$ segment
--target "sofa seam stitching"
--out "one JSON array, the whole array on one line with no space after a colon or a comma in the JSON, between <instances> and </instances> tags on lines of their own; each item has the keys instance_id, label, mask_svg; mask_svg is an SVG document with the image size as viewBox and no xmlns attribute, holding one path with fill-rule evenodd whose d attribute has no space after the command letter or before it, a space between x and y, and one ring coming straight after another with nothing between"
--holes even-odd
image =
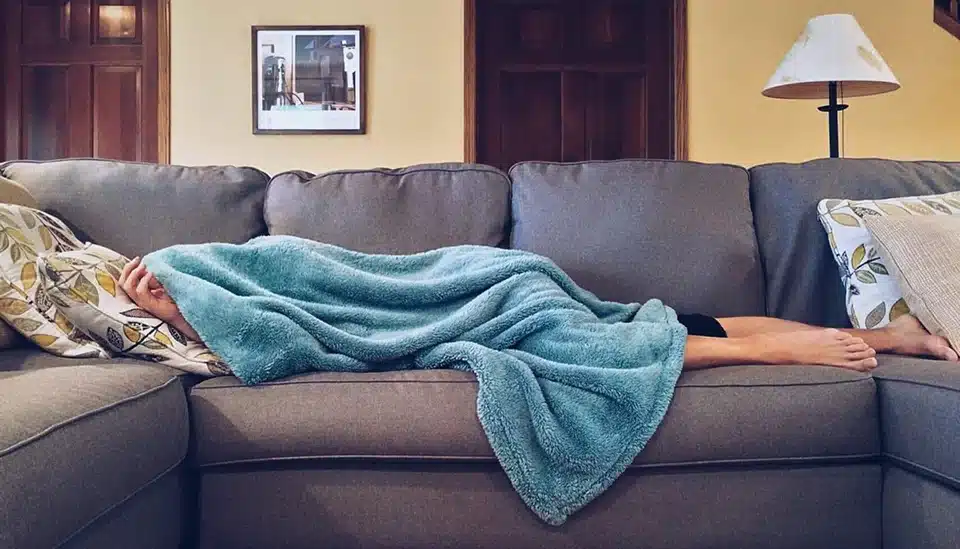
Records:
<instances>
[{"instance_id":1,"label":"sofa seam stitching","mask_svg":"<svg viewBox=\"0 0 960 549\"><path fill-rule=\"evenodd\" d=\"M131 396L111 403L70 417L53 424L30 436L4 449L0 449L0 458L6 457L23 448L71 424L88 418L121 406L125 404L134 402L148 396L161 391L180 379L179 377L172 377L161 385L153 387Z\"/></svg>"},{"instance_id":2,"label":"sofa seam stitching","mask_svg":"<svg viewBox=\"0 0 960 549\"><path fill-rule=\"evenodd\" d=\"M178 468L184 463L186 456L183 456L174 464L156 476L151 479L145 484L132 493L107 508L76 529L54 547L58 549L74 539L110 513L122 506L149 488L153 486L162 479Z\"/></svg>"},{"instance_id":3,"label":"sofa seam stitching","mask_svg":"<svg viewBox=\"0 0 960 549\"><path fill-rule=\"evenodd\" d=\"M882 456L888 461L896 465L905 465L908 467L900 467L908 472L912 472L918 476L952 486L960 487L960 479L920 464L909 459L885 451Z\"/></svg>"},{"instance_id":4,"label":"sofa seam stitching","mask_svg":"<svg viewBox=\"0 0 960 549\"><path fill-rule=\"evenodd\" d=\"M366 460L387 461L395 461L407 463L417 461L450 462L461 464L499 463L495 455L483 456L404 455L398 454L381 455L369 454L318 455L276 457L270 458L249 458L193 464L193 468L200 470L237 466L263 464L301 463L306 461L329 462L341 462ZM880 452L856 453L823 456L799 456L739 459L725 459L663 462L659 463L631 463L627 469L637 469L654 470L684 467L725 466L735 465L830 464L836 460L849 461L881 458L884 454Z\"/></svg>"},{"instance_id":5,"label":"sofa seam stitching","mask_svg":"<svg viewBox=\"0 0 960 549\"><path fill-rule=\"evenodd\" d=\"M911 385L932 388L943 390L956 393L960 393L960 388L950 386L943 384L939 384L934 382L918 381L903 378L887 377L875 377L880 383L902 383L907 385Z\"/></svg>"},{"instance_id":6,"label":"sofa seam stitching","mask_svg":"<svg viewBox=\"0 0 960 549\"><path fill-rule=\"evenodd\" d=\"M412 380L342 380L310 381L275 382L261 383L258 387L283 387L301 385L338 385L351 384L364 386L374 384L422 384L426 385L463 384L477 385L477 380L452 380L434 381ZM755 384L726 384L718 385L696 384L677 384L677 389L688 388L715 389L732 388L766 388L809 387L824 387L836 385L870 382L872 378L862 378L864 379L843 380L824 382L780 384L767 383ZM191 388L191 394L201 391L209 391L231 389L242 389L247 387L240 385L234 385L210 387L205 387L201 384Z\"/></svg>"}]
</instances>

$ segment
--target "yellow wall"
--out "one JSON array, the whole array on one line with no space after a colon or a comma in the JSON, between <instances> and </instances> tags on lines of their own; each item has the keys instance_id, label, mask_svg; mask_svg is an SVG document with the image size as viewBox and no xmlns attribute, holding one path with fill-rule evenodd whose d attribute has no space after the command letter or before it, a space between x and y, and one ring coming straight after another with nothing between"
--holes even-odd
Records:
<instances>
[{"instance_id":1,"label":"yellow wall","mask_svg":"<svg viewBox=\"0 0 960 549\"><path fill-rule=\"evenodd\" d=\"M798 161L828 155L826 116L815 109L823 101L792 101L763 98L760 91L810 17L826 13L852 13L902 84L902 89L887 95L848 99L849 108L845 114L845 156L873 156L890 158L960 160L960 42L932 22L932 0L693 0L689 0L690 158L707 162L720 161L749 165L772 161Z\"/></svg>"},{"instance_id":2,"label":"yellow wall","mask_svg":"<svg viewBox=\"0 0 960 549\"><path fill-rule=\"evenodd\" d=\"M324 170L349 167L397 166L420 162L460 160L463 156L463 3L456 0L172 0L171 87L172 114L171 161L180 164L250 164L273 174L287 169ZM366 25L368 52L367 79L368 91L367 134L362 136L253 136L251 125L251 26L273 24Z\"/></svg>"},{"instance_id":3,"label":"yellow wall","mask_svg":"<svg viewBox=\"0 0 960 549\"><path fill-rule=\"evenodd\" d=\"M273 173L294 168L318 171L348 167L399 166L419 162L459 160L463 158L463 16L461 0L172 0L172 161L180 164L249 164ZM762 97L760 91L808 19L818 13L853 12L904 87L884 96L851 99L845 119L845 155L960 160L960 109L956 100L960 84L960 42L932 23L931 0L689 0L690 151L692 160L753 164L772 161L797 161L827 155L826 117L815 109L819 102L774 100ZM250 26L256 24L363 24L368 26L368 134L364 136L254 136L251 132Z\"/></svg>"}]
</instances>

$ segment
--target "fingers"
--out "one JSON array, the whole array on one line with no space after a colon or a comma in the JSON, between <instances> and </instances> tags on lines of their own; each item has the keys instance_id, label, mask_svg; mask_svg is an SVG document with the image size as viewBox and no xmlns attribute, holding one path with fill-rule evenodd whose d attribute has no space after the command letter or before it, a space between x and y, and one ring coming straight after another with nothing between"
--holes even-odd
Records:
<instances>
[{"instance_id":1,"label":"fingers","mask_svg":"<svg viewBox=\"0 0 960 549\"><path fill-rule=\"evenodd\" d=\"M146 272L145 266L141 265L138 270L142 269L144 273L140 278L139 282L137 283L136 290L137 295L142 297L145 299L149 299L153 297L150 288L150 282L153 278L152 273Z\"/></svg>"},{"instance_id":2,"label":"fingers","mask_svg":"<svg viewBox=\"0 0 960 549\"><path fill-rule=\"evenodd\" d=\"M118 283L122 286L124 286L126 281L133 270L140 265L140 257L138 256L132 260L127 263L124 267L118 280Z\"/></svg>"},{"instance_id":3,"label":"fingers","mask_svg":"<svg viewBox=\"0 0 960 549\"><path fill-rule=\"evenodd\" d=\"M142 307L147 307L153 298L152 290L161 286L147 270L145 265L138 258L126 265L121 275L120 281L120 285L124 292L135 302Z\"/></svg>"},{"instance_id":4,"label":"fingers","mask_svg":"<svg viewBox=\"0 0 960 549\"><path fill-rule=\"evenodd\" d=\"M129 273L124 285L124 289L130 294L136 293L137 287L147 271L144 265L140 264Z\"/></svg>"}]
</instances>

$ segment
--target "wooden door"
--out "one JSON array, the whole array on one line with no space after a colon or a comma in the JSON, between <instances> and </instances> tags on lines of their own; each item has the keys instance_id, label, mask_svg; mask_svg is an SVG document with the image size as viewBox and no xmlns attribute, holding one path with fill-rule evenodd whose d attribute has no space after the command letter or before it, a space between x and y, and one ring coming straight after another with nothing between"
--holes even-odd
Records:
<instances>
[{"instance_id":1,"label":"wooden door","mask_svg":"<svg viewBox=\"0 0 960 549\"><path fill-rule=\"evenodd\" d=\"M160 158L158 107L159 99L159 23L158 6L165 0L1 0L3 4L5 96L3 106L5 125L3 153L6 159L16 158L42 160L71 157L91 157L136 161L157 162Z\"/></svg>"},{"instance_id":2,"label":"wooden door","mask_svg":"<svg viewBox=\"0 0 960 549\"><path fill-rule=\"evenodd\" d=\"M632 158L673 158L677 156L675 115L677 104L676 2L672 0L475 0L476 96L476 160L505 169L523 160L572 161ZM468 27L468 52L471 31Z\"/></svg>"}]
</instances>

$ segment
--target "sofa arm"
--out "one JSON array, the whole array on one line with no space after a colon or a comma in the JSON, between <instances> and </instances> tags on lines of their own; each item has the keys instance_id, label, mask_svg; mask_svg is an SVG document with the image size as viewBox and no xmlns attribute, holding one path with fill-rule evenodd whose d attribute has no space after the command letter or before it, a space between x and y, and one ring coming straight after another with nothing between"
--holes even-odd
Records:
<instances>
[{"instance_id":1,"label":"sofa arm","mask_svg":"<svg viewBox=\"0 0 960 549\"><path fill-rule=\"evenodd\" d=\"M894 463L917 473L960 488L960 364L900 357L881 357L880 366L873 372L878 385L884 454Z\"/></svg>"},{"instance_id":2,"label":"sofa arm","mask_svg":"<svg viewBox=\"0 0 960 549\"><path fill-rule=\"evenodd\" d=\"M960 364L896 357L883 357L874 373L878 388L883 448L885 459L883 546L887 549L928 548L960 548Z\"/></svg>"},{"instance_id":3,"label":"sofa arm","mask_svg":"<svg viewBox=\"0 0 960 549\"><path fill-rule=\"evenodd\" d=\"M180 465L186 454L189 436L189 424L184 388L176 372L156 365L123 363L78 365L37 369L18 369L18 360L31 358L22 351L0 352L0 548L65 547L132 547L175 548L181 543L181 504Z\"/></svg>"}]
</instances>

